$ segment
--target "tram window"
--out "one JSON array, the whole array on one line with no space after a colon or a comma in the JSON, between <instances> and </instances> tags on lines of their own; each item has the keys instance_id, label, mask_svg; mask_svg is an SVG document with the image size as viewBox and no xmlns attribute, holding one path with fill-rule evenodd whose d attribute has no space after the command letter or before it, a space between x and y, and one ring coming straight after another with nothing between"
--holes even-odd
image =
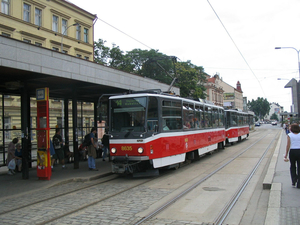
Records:
<instances>
[{"instance_id":1,"label":"tram window","mask_svg":"<svg viewBox=\"0 0 300 225\"><path fill-rule=\"evenodd\" d=\"M238 115L238 125L243 125L243 115Z\"/></svg>"},{"instance_id":2,"label":"tram window","mask_svg":"<svg viewBox=\"0 0 300 225\"><path fill-rule=\"evenodd\" d=\"M195 117L194 119L195 123L195 127L196 129L200 129L201 127L201 119L202 121L201 117L201 113L202 109L201 111L200 105L196 105L195 108Z\"/></svg>"},{"instance_id":3,"label":"tram window","mask_svg":"<svg viewBox=\"0 0 300 225\"><path fill-rule=\"evenodd\" d=\"M230 122L231 126L237 126L238 125L237 121L238 117L237 119L237 114L233 112L232 111L230 119L231 121Z\"/></svg>"},{"instance_id":4,"label":"tram window","mask_svg":"<svg viewBox=\"0 0 300 225\"><path fill-rule=\"evenodd\" d=\"M138 98L118 99L115 99L111 101L112 121L112 131L123 132L135 131L136 132L144 132L146 104L146 97L142 97Z\"/></svg>"},{"instance_id":5,"label":"tram window","mask_svg":"<svg viewBox=\"0 0 300 225\"><path fill-rule=\"evenodd\" d=\"M148 131L155 131L155 127L159 126L158 125L158 103L157 98L153 97L149 97L148 104L147 122L147 127Z\"/></svg>"},{"instance_id":6,"label":"tram window","mask_svg":"<svg viewBox=\"0 0 300 225\"><path fill-rule=\"evenodd\" d=\"M180 101L176 101L164 100L162 102L162 129L163 131L174 130L182 129L182 122L181 107L181 103Z\"/></svg>"},{"instance_id":7,"label":"tram window","mask_svg":"<svg viewBox=\"0 0 300 225\"><path fill-rule=\"evenodd\" d=\"M219 118L218 117L218 113L217 109L213 109L212 112L212 126L214 127L218 127L218 122Z\"/></svg>"},{"instance_id":8,"label":"tram window","mask_svg":"<svg viewBox=\"0 0 300 225\"><path fill-rule=\"evenodd\" d=\"M184 126L183 124L184 129L190 129L195 127L194 124L194 105L192 104L187 103L183 103L183 118Z\"/></svg>"},{"instance_id":9,"label":"tram window","mask_svg":"<svg viewBox=\"0 0 300 225\"><path fill-rule=\"evenodd\" d=\"M207 128L211 128L212 126L212 114L211 107L205 106L204 117L204 127Z\"/></svg>"},{"instance_id":10,"label":"tram window","mask_svg":"<svg viewBox=\"0 0 300 225\"><path fill-rule=\"evenodd\" d=\"M224 126L224 110L220 109L219 112L219 126L222 127Z\"/></svg>"}]
</instances>

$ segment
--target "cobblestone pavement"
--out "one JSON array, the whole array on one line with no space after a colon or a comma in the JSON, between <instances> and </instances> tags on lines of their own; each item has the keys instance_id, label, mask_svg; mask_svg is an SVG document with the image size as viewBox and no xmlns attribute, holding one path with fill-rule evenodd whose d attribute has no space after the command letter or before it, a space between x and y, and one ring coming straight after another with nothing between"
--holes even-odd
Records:
<instances>
[{"instance_id":1,"label":"cobblestone pavement","mask_svg":"<svg viewBox=\"0 0 300 225\"><path fill-rule=\"evenodd\" d=\"M134 215L145 210L151 205L172 192L174 190L166 189L150 188L143 186L139 186L131 190L104 201L100 203L63 218L55 221L49 224L83 224L81 223L90 224L133 224L143 218L136 218Z\"/></svg>"},{"instance_id":2,"label":"cobblestone pavement","mask_svg":"<svg viewBox=\"0 0 300 225\"><path fill-rule=\"evenodd\" d=\"M51 199L40 203L7 213L0 216L0 220L5 224L34 224L49 220L56 217L72 211L96 201L119 192L134 185L134 182L129 182L121 184L101 184L85 189L71 193L67 195L63 195L57 198L50 198L57 195L62 194L79 187L85 187L98 181L93 181L88 183L76 182L71 182L66 184L53 187L39 192L6 199L0 202L1 205L0 210L2 212L7 211L7 209L15 208L21 205L25 205L31 202L35 202L47 198Z\"/></svg>"}]
</instances>

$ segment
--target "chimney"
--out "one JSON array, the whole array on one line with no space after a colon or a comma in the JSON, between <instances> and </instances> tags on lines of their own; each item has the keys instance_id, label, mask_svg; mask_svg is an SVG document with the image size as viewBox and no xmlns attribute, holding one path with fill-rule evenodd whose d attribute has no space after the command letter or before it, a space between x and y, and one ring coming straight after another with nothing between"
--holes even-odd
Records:
<instances>
[{"instance_id":1,"label":"chimney","mask_svg":"<svg viewBox=\"0 0 300 225\"><path fill-rule=\"evenodd\" d=\"M238 81L236 85L236 89L239 91L242 91L240 82Z\"/></svg>"}]
</instances>

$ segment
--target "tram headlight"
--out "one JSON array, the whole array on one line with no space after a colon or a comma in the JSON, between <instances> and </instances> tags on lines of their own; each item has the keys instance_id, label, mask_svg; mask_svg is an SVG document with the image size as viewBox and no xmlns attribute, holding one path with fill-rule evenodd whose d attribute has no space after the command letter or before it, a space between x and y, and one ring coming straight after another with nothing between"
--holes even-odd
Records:
<instances>
[{"instance_id":1,"label":"tram headlight","mask_svg":"<svg viewBox=\"0 0 300 225\"><path fill-rule=\"evenodd\" d=\"M111 153L115 154L117 150L116 148L111 148Z\"/></svg>"},{"instance_id":2,"label":"tram headlight","mask_svg":"<svg viewBox=\"0 0 300 225\"><path fill-rule=\"evenodd\" d=\"M138 153L142 154L144 151L145 150L141 147L139 147L137 151L138 151Z\"/></svg>"}]
</instances>

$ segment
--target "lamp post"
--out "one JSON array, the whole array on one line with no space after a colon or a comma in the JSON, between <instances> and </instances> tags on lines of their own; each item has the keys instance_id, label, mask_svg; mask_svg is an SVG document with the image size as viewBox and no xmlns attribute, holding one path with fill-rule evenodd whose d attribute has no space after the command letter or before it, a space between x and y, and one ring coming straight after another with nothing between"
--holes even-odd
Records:
<instances>
[{"instance_id":1,"label":"lamp post","mask_svg":"<svg viewBox=\"0 0 300 225\"><path fill-rule=\"evenodd\" d=\"M70 28L72 26L78 26L79 24L80 23L75 23L73 24L68 26L62 34L61 43L61 51L63 54L63 38L69 27Z\"/></svg>"},{"instance_id":2,"label":"lamp post","mask_svg":"<svg viewBox=\"0 0 300 225\"><path fill-rule=\"evenodd\" d=\"M297 48L291 47L275 47L275 49L287 49L288 48L293 49L297 52L298 60L298 67L299 79L300 81L300 67L299 52L300 50L295 49Z\"/></svg>"},{"instance_id":3,"label":"lamp post","mask_svg":"<svg viewBox=\"0 0 300 225\"><path fill-rule=\"evenodd\" d=\"M294 108L298 115L299 118L300 116L300 63L299 54L300 50L295 49L297 48L291 47L275 47L275 49L289 49L287 48L293 49L297 52L298 60L298 67L299 79L298 83L295 79L293 79L284 87L287 88L289 87L292 88L292 96Z\"/></svg>"}]
</instances>

